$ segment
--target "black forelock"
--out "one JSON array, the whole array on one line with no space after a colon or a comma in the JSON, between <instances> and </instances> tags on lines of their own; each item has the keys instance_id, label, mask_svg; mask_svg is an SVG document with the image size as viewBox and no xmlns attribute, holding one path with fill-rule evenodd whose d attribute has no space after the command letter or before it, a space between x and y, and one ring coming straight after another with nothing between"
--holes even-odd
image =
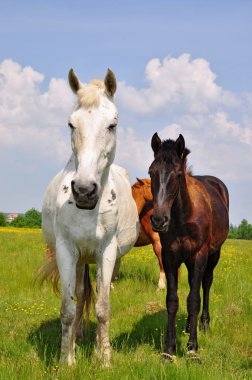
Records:
<instances>
[{"instance_id":1,"label":"black forelock","mask_svg":"<svg viewBox=\"0 0 252 380\"><path fill-rule=\"evenodd\" d=\"M182 162L186 167L186 158L190 151L189 149L185 148L182 157L178 157L176 146L176 141L169 139L162 141L156 157L167 163L172 163L178 159L182 158Z\"/></svg>"},{"instance_id":2,"label":"black forelock","mask_svg":"<svg viewBox=\"0 0 252 380\"><path fill-rule=\"evenodd\" d=\"M162 141L161 145L158 151L157 156L158 158L163 160L168 163L173 161L175 159L173 158L178 158L178 157L176 149L176 143L174 140L168 139L163 141Z\"/></svg>"}]
</instances>

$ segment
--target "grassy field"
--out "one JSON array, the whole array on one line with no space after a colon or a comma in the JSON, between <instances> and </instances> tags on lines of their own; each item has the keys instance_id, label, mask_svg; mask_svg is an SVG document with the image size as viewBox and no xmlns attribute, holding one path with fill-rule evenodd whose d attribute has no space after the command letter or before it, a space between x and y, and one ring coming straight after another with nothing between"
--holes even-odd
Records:
<instances>
[{"instance_id":1,"label":"grassy field","mask_svg":"<svg viewBox=\"0 0 252 380\"><path fill-rule=\"evenodd\" d=\"M223 247L221 259L216 269L214 282L212 287L210 308L211 316L211 330L206 336L199 330L199 352L203 363L188 363L184 354L188 338L184 331L186 318L186 298L188 293L187 274L183 266L179 286L180 305L177 322L177 365L161 364L160 357L163 347L166 323L165 300L165 291L157 291L158 265L151 246L134 249L123 259L120 276L111 294L111 312L110 335L112 347L112 365L110 369L104 370L93 355L96 321L93 312L91 318L91 327L84 343L77 346L77 364L75 368L59 367L60 336L61 330L59 315L60 301L53 293L49 285L44 285L42 289L32 285L33 274L44 259L44 244L40 230L1 228L0 233L0 322L0 379L32 380L37 379L173 379L187 380L214 379L252 379L252 242L229 240ZM95 266L91 270L93 282L95 278Z\"/></svg>"}]
</instances>

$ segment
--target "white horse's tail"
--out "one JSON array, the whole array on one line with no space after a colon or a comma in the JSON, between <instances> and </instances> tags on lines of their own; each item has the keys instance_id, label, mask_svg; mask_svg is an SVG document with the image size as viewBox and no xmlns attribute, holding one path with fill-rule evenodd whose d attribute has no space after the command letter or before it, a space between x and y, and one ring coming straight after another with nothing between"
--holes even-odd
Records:
<instances>
[{"instance_id":1,"label":"white horse's tail","mask_svg":"<svg viewBox=\"0 0 252 380\"><path fill-rule=\"evenodd\" d=\"M54 249L51 248L47 246L46 251L46 260L38 270L36 274L35 275L35 282L39 283L40 287L47 280L52 283L52 286L54 291L58 296L60 293L59 287L58 285L60 276L59 275L58 267L57 266L56 257Z\"/></svg>"},{"instance_id":2,"label":"white horse's tail","mask_svg":"<svg viewBox=\"0 0 252 380\"><path fill-rule=\"evenodd\" d=\"M55 250L47 246L46 251L46 262L40 267L35 275L34 279L41 287L45 281L51 282L54 292L58 295L60 295L59 284L59 280L60 278L56 258ZM91 304L94 303L94 294L90 278L89 269L89 265L85 263L85 268L83 278L83 294L77 302L77 308L79 303L81 306L81 310L78 312L80 313L78 317L82 319L85 310L85 316L86 328L89 328L89 323Z\"/></svg>"}]
</instances>

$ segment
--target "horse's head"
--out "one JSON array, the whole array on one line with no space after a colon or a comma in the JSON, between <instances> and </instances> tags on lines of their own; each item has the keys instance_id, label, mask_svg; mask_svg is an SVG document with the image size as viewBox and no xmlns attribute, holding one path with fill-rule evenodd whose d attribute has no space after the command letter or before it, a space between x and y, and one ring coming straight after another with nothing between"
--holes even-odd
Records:
<instances>
[{"instance_id":1,"label":"horse's head","mask_svg":"<svg viewBox=\"0 0 252 380\"><path fill-rule=\"evenodd\" d=\"M72 90L77 96L77 103L74 110L69 119L69 126L71 130L71 142L76 164L76 173L71 183L72 191L77 207L83 209L91 209L95 208L99 198L104 181L106 181L109 168L113 161L115 156L116 140L116 130L118 119L118 113L113 101L113 97L116 90L116 80L113 73L109 68L104 81L95 80L86 85L82 84L72 69L69 71L69 83Z\"/></svg>"},{"instance_id":2,"label":"horse's head","mask_svg":"<svg viewBox=\"0 0 252 380\"><path fill-rule=\"evenodd\" d=\"M164 232L168 231L171 215L171 211L174 201L178 195L181 183L181 179L184 175L186 157L190 151L185 146L185 142L183 137L181 134L176 141L170 140L161 141L157 133L155 133L152 138L151 145L154 152L154 160L149 168L149 172L151 179L151 187L153 198L154 211L151 217L152 226L154 231L160 232Z\"/></svg>"},{"instance_id":3,"label":"horse's head","mask_svg":"<svg viewBox=\"0 0 252 380\"><path fill-rule=\"evenodd\" d=\"M137 182L133 184L132 189L132 194L137 206L138 212L139 214L146 202L148 202L152 200L151 186L151 182L149 178L145 179L141 179L137 178Z\"/></svg>"}]
</instances>

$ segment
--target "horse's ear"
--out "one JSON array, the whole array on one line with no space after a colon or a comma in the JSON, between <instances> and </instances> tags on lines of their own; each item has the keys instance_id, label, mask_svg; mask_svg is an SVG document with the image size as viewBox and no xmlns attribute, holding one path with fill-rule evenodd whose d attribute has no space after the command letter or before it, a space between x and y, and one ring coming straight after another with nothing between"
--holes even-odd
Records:
<instances>
[{"instance_id":1,"label":"horse's ear","mask_svg":"<svg viewBox=\"0 0 252 380\"><path fill-rule=\"evenodd\" d=\"M156 155L161 145L161 139L159 137L157 131L153 136L151 142L151 146L153 150L154 154L155 155Z\"/></svg>"},{"instance_id":2,"label":"horse's ear","mask_svg":"<svg viewBox=\"0 0 252 380\"><path fill-rule=\"evenodd\" d=\"M184 154L185 146L185 142L184 137L180 134L177 140L176 141L176 149L178 156L182 158L183 152Z\"/></svg>"},{"instance_id":3,"label":"horse's ear","mask_svg":"<svg viewBox=\"0 0 252 380\"><path fill-rule=\"evenodd\" d=\"M104 80L106 94L112 97L113 97L116 91L117 86L116 79L116 78L113 72L108 67L107 73Z\"/></svg>"},{"instance_id":4,"label":"horse's ear","mask_svg":"<svg viewBox=\"0 0 252 380\"><path fill-rule=\"evenodd\" d=\"M142 185L146 184L143 182L145 181L143 181L137 177L136 178L139 184L140 183Z\"/></svg>"},{"instance_id":5,"label":"horse's ear","mask_svg":"<svg viewBox=\"0 0 252 380\"><path fill-rule=\"evenodd\" d=\"M73 92L76 94L77 92L80 88L80 83L78 78L73 69L71 68L69 72L68 77L69 84Z\"/></svg>"},{"instance_id":6,"label":"horse's ear","mask_svg":"<svg viewBox=\"0 0 252 380\"><path fill-rule=\"evenodd\" d=\"M185 148L183 153L182 160L184 162L187 156L190 152L191 151L187 148Z\"/></svg>"}]
</instances>

